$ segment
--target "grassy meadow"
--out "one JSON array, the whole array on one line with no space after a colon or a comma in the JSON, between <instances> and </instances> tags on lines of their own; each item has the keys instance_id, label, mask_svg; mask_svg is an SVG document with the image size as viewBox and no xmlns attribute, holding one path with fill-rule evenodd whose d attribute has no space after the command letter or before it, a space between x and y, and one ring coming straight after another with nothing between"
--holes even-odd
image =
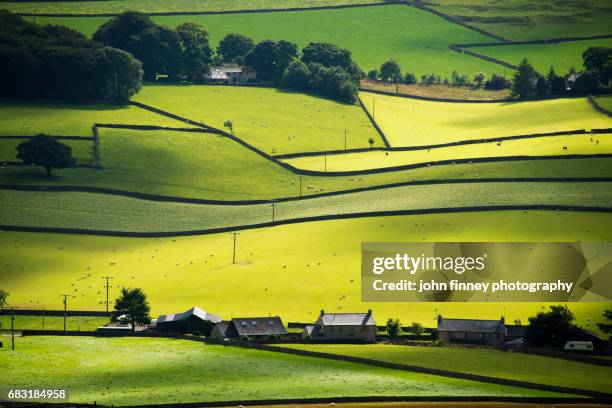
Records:
<instances>
[{"instance_id":1,"label":"grassy meadow","mask_svg":"<svg viewBox=\"0 0 612 408\"><path fill-rule=\"evenodd\" d=\"M519 318L525 322L545 305L537 303L363 303L359 280L361 242L434 242L438 241L471 242L503 241L514 242L598 242L612 240L612 218L609 214L541 211L504 211L492 212L380 217L313 222L242 231L238 235L236 264L232 264L232 235L228 233L174 238L123 238L58 234L0 232L0 246L9 250L0 252L0 287L9 292L11 304L23 308L61 309L61 293L72 293L67 307L72 310L104 310L100 303L104 283L100 276L110 275L115 277L110 295L114 300L122 286L141 287L148 296L154 316L186 310L195 305L226 318L242 315L280 315L284 321L314 321L322 309L341 312L362 311L371 308L378 322L383 323L388 317L397 317L406 323L417 321L428 327L433 327L438 312L447 317L498 318L503 314L509 322ZM593 330L609 303L581 302L569 305L581 325ZM227 291L242 294L228 303Z\"/></svg>"},{"instance_id":2,"label":"grassy meadow","mask_svg":"<svg viewBox=\"0 0 612 408\"><path fill-rule=\"evenodd\" d=\"M431 2L430 7L450 15L464 22L515 41L567 37L600 35L611 33L612 19L612 10L607 3L596 0L562 1L550 0L542 0L535 2L528 0L516 0L501 2L497 0L435 0Z\"/></svg>"},{"instance_id":3,"label":"grassy meadow","mask_svg":"<svg viewBox=\"0 0 612 408\"><path fill-rule=\"evenodd\" d=\"M92 156L93 140L61 140L59 141L69 146L72 150L72 155L76 160L78 164L86 164L92 161ZM20 139L16 138L12 139L4 139L0 138L0 162L6 161L9 162L13 162L20 161L16 159L17 152L16 148L20 144L28 139Z\"/></svg>"},{"instance_id":4,"label":"grassy meadow","mask_svg":"<svg viewBox=\"0 0 612 408\"><path fill-rule=\"evenodd\" d=\"M15 330L63 330L63 316L44 316L44 326L43 323L43 316L23 315L16 315L13 323ZM92 331L97 329L98 327L106 325L111 320L107 317L77 316L68 316L66 320L66 328L70 331ZM11 317L6 315L0 317L0 326L5 330L10 330L11 324ZM101 302L105 300L102 289L99 291Z\"/></svg>"},{"instance_id":5,"label":"grassy meadow","mask_svg":"<svg viewBox=\"0 0 612 408\"><path fill-rule=\"evenodd\" d=\"M440 347L416 347L378 344L374 345L326 345L288 344L283 347L319 352L339 354L390 362L473 374L559 386L579 388L608 393L612 385L612 367L605 367L548 357L503 351L495 349Z\"/></svg>"},{"instance_id":6,"label":"grassy meadow","mask_svg":"<svg viewBox=\"0 0 612 408\"><path fill-rule=\"evenodd\" d=\"M372 151L322 156L306 156L283 160L296 167L302 169L322 171L326 168L328 172L361 170L432 162L443 160L468 159L486 157L503 157L524 155L529 156L563 155L612 154L612 134L588 135L575 135L513 140L447 147L423 150L403 151Z\"/></svg>"},{"instance_id":7,"label":"grassy meadow","mask_svg":"<svg viewBox=\"0 0 612 408\"><path fill-rule=\"evenodd\" d=\"M612 37L607 39L565 42L559 43L503 46L479 47L468 49L471 51L477 52L503 61L518 65L523 58L527 58L537 71L543 74L547 73L552 65L558 75L565 75L572 67L579 71L583 69L582 53L588 48L593 46L612 47Z\"/></svg>"},{"instance_id":8,"label":"grassy meadow","mask_svg":"<svg viewBox=\"0 0 612 408\"><path fill-rule=\"evenodd\" d=\"M388 139L391 146L422 146L466 140L583 129L608 128L612 126L612 119L598 112L584 98L558 99L528 102L506 102L475 104L426 101L361 92L360 97Z\"/></svg>"},{"instance_id":9,"label":"grassy meadow","mask_svg":"<svg viewBox=\"0 0 612 408\"><path fill-rule=\"evenodd\" d=\"M225 121L232 120L234 128L234 134L258 148L270 154L280 154L310 151L344 149L344 134L347 130L347 148L367 147L369 138L375 138L375 146L383 146L382 141L362 110L356 105L350 105L337 102L324 98L270 88L215 86L186 86L159 85L144 87L133 99L221 129Z\"/></svg>"},{"instance_id":10,"label":"grassy meadow","mask_svg":"<svg viewBox=\"0 0 612 408\"><path fill-rule=\"evenodd\" d=\"M148 13L171 12L217 11L240 10L298 8L337 5L370 4L384 3L384 0L259 0L255 2L248 0L174 0L170 2L163 0L107 0L98 4L87 1L37 1L33 3L29 2L9 1L3 2L3 7L15 12L32 13L70 13L83 14L118 13L128 10L134 10Z\"/></svg>"},{"instance_id":11,"label":"grassy meadow","mask_svg":"<svg viewBox=\"0 0 612 408\"><path fill-rule=\"evenodd\" d=\"M405 70L419 75L435 73L443 77L449 77L453 69L471 76L476 72L483 71L489 74L504 72L498 65L452 51L447 47L451 43L491 42L491 38L443 19L431 13L404 5L391 5L382 7L354 8L335 10L297 11L286 12L207 15L156 16L152 19L159 24L173 27L185 22L199 23L208 31L213 47L228 33L238 33L246 35L257 41L268 39L278 40L283 39L296 43L301 48L312 42L330 42L351 51L354 59L364 71L377 67L390 58L394 58ZM109 18L102 17L36 17L36 21L60 24L74 28L90 36ZM376 30L371 29L373 22L385 22L376 26Z\"/></svg>"},{"instance_id":12,"label":"grassy meadow","mask_svg":"<svg viewBox=\"0 0 612 408\"><path fill-rule=\"evenodd\" d=\"M240 400L323 397L391 395L430 396L450 395L459 396L477 395L516 396L564 396L559 394L394 370L352 363L231 347L208 345L182 340L142 338L39 337L18 338L16 351L0 351L0 364L12 374L9 385L18 388L66 388L70 390L70 402L122 405L132 405Z\"/></svg>"},{"instance_id":13,"label":"grassy meadow","mask_svg":"<svg viewBox=\"0 0 612 408\"><path fill-rule=\"evenodd\" d=\"M612 112L612 96L599 96L601 97L596 97L595 99L598 105L610 112Z\"/></svg>"},{"instance_id":14,"label":"grassy meadow","mask_svg":"<svg viewBox=\"0 0 612 408\"><path fill-rule=\"evenodd\" d=\"M273 209L270 203L249 205L188 204L171 202L159 202L119 196L76 192L5 191L1 192L3 205L0 209L0 225L16 226L66 228L134 232L167 232L194 231L265 223L273 220ZM484 182L464 184L444 184L405 186L302 200L276 203L274 207L274 221L284 221L308 217L327 216L385 211L440 209L460 207L510 205L522 206L539 204L543 205L612 207L612 182Z\"/></svg>"}]
</instances>

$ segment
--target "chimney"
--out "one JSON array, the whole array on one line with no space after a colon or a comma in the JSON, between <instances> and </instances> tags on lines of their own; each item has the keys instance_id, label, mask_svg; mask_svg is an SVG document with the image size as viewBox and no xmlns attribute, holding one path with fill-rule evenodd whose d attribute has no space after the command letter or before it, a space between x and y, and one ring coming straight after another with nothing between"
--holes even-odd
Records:
<instances>
[{"instance_id":1,"label":"chimney","mask_svg":"<svg viewBox=\"0 0 612 408\"><path fill-rule=\"evenodd\" d=\"M324 309L321 309L320 314L322 316L325 314Z\"/></svg>"},{"instance_id":2,"label":"chimney","mask_svg":"<svg viewBox=\"0 0 612 408\"><path fill-rule=\"evenodd\" d=\"M372 315L372 311L373 310L369 309L368 308L367 315Z\"/></svg>"},{"instance_id":3,"label":"chimney","mask_svg":"<svg viewBox=\"0 0 612 408\"><path fill-rule=\"evenodd\" d=\"M442 317L439 313L437 317L438 328L441 325L442 321Z\"/></svg>"},{"instance_id":4,"label":"chimney","mask_svg":"<svg viewBox=\"0 0 612 408\"><path fill-rule=\"evenodd\" d=\"M500 320L501 324L505 324L505 318L503 315Z\"/></svg>"}]
</instances>

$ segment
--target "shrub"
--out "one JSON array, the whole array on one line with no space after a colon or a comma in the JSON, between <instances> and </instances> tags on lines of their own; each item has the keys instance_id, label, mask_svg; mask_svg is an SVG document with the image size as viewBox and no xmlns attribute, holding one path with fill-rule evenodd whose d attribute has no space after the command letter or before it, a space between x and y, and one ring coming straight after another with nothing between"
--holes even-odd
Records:
<instances>
[{"instance_id":1,"label":"shrub","mask_svg":"<svg viewBox=\"0 0 612 408\"><path fill-rule=\"evenodd\" d=\"M490 80L486 82L485 87L485 89L492 90L500 90L505 89L509 87L509 82L504 77L499 75L493 74L493 75Z\"/></svg>"}]
</instances>

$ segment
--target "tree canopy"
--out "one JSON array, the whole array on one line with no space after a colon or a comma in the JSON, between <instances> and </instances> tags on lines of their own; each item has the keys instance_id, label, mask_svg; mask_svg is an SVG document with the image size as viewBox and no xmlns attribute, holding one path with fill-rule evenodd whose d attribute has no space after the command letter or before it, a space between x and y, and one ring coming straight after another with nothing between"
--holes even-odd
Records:
<instances>
[{"instance_id":1,"label":"tree canopy","mask_svg":"<svg viewBox=\"0 0 612 408\"><path fill-rule=\"evenodd\" d=\"M289 65L293 61L298 57L298 52L297 45L287 41L282 40L277 42L270 40L264 40L256 45L245 57L245 63L253 67L257 70L258 78L265 81L279 82L285 70Z\"/></svg>"},{"instance_id":2,"label":"tree canopy","mask_svg":"<svg viewBox=\"0 0 612 408\"><path fill-rule=\"evenodd\" d=\"M127 288L123 287L121 290L120 296L116 299L112 316L113 321L117 320L120 316L125 315L130 322L133 331L135 331L135 324L146 324L150 323L150 308L145 293L139 288Z\"/></svg>"},{"instance_id":3,"label":"tree canopy","mask_svg":"<svg viewBox=\"0 0 612 408\"><path fill-rule=\"evenodd\" d=\"M217 53L222 62L231 62L242 63L244 62L244 58L254 47L254 42L250 38L240 34L227 34L220 42L217 48Z\"/></svg>"},{"instance_id":4,"label":"tree canopy","mask_svg":"<svg viewBox=\"0 0 612 408\"><path fill-rule=\"evenodd\" d=\"M382 64L380 68L380 78L384 81L388 81L397 82L401 81L401 69L398 63L395 60L391 59Z\"/></svg>"},{"instance_id":5,"label":"tree canopy","mask_svg":"<svg viewBox=\"0 0 612 408\"><path fill-rule=\"evenodd\" d=\"M550 306L550 310L546 312L542 311L535 316L529 318L529 325L526 330L525 340L529 345L540 346L563 347L568 340L578 340L584 331L574 323L575 318L572 312L564 305Z\"/></svg>"},{"instance_id":6,"label":"tree canopy","mask_svg":"<svg viewBox=\"0 0 612 408\"><path fill-rule=\"evenodd\" d=\"M306 64L313 63L317 63L329 68L330 67L340 67L347 73L356 79L364 75L352 59L352 55L350 51L329 43L311 43L304 48L303 47L301 61Z\"/></svg>"},{"instance_id":7,"label":"tree canopy","mask_svg":"<svg viewBox=\"0 0 612 408\"><path fill-rule=\"evenodd\" d=\"M62 143L51 137L40 134L28 140L21 143L17 146L17 158L23 161L27 165L33 165L45 168L47 175L51 176L53 168L65 168L75 166L75 161L72 157L70 147Z\"/></svg>"},{"instance_id":8,"label":"tree canopy","mask_svg":"<svg viewBox=\"0 0 612 408\"><path fill-rule=\"evenodd\" d=\"M512 95L524 99L528 99L536 96L536 86L538 78L538 74L532 65L528 61L527 59L523 59L520 63L517 71L514 75L512 85Z\"/></svg>"}]
</instances>

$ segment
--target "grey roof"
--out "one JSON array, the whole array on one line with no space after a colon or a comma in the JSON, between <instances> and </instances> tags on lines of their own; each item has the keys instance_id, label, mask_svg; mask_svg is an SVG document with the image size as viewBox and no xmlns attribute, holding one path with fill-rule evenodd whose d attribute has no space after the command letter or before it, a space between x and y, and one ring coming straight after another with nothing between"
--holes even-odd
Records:
<instances>
[{"instance_id":1,"label":"grey roof","mask_svg":"<svg viewBox=\"0 0 612 408\"><path fill-rule=\"evenodd\" d=\"M491 332L495 333L503 329L504 325L500 320L487 320L465 319L449 319L440 317L438 320L438 331L445 331L452 332L456 331L467 332L479 332L477 333Z\"/></svg>"},{"instance_id":2,"label":"grey roof","mask_svg":"<svg viewBox=\"0 0 612 408\"><path fill-rule=\"evenodd\" d=\"M279 316L273 317L232 318L231 323L235 329L238 336L254 336L277 335L281 335L286 334L286 330Z\"/></svg>"},{"instance_id":3,"label":"grey roof","mask_svg":"<svg viewBox=\"0 0 612 408\"><path fill-rule=\"evenodd\" d=\"M312 335L313 331L315 327L314 325L306 325L304 328L304 333L308 335Z\"/></svg>"},{"instance_id":4,"label":"grey roof","mask_svg":"<svg viewBox=\"0 0 612 408\"><path fill-rule=\"evenodd\" d=\"M322 312L317 323L321 324L325 326L359 326L363 325L368 326L375 326L376 324L374 320L371 312L365 313L326 313Z\"/></svg>"},{"instance_id":5,"label":"grey roof","mask_svg":"<svg viewBox=\"0 0 612 408\"><path fill-rule=\"evenodd\" d=\"M175 321L182 320L189 317L193 315L205 321L210 321L214 323L222 322L222 320L219 316L206 312L200 308L196 306L182 313L174 314L163 315L159 316L157 320L157 324L170 322Z\"/></svg>"},{"instance_id":6,"label":"grey roof","mask_svg":"<svg viewBox=\"0 0 612 408\"><path fill-rule=\"evenodd\" d=\"M230 324L230 322L219 322L217 323L216 323L214 329L213 327L213 331L216 330L218 330L221 336L226 336L226 332Z\"/></svg>"}]
</instances>

